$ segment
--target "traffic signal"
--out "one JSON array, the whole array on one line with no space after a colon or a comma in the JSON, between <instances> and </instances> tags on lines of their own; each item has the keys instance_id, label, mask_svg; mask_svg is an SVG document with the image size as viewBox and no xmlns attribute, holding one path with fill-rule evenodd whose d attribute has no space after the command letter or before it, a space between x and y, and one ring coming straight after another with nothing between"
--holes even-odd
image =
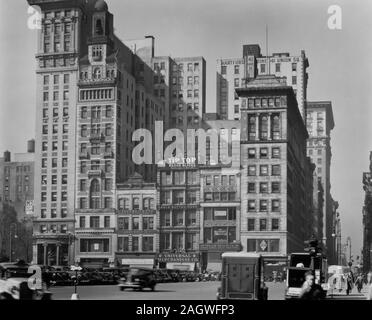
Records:
<instances>
[{"instance_id":1,"label":"traffic signal","mask_svg":"<svg viewBox=\"0 0 372 320\"><path fill-rule=\"evenodd\" d=\"M317 239L310 239L312 240L305 241L306 248L305 246L304 250L308 252L309 252L311 256L316 256L321 250L319 246L319 243Z\"/></svg>"}]
</instances>

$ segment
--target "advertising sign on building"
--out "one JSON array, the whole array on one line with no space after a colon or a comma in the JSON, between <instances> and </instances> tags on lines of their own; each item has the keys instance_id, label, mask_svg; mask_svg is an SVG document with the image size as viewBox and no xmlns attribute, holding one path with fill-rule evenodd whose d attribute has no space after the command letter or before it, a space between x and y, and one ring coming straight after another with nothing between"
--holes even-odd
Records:
<instances>
[{"instance_id":1,"label":"advertising sign on building","mask_svg":"<svg viewBox=\"0 0 372 320\"><path fill-rule=\"evenodd\" d=\"M160 262L199 262L199 255L195 253L159 253L157 257L159 263Z\"/></svg>"},{"instance_id":2,"label":"advertising sign on building","mask_svg":"<svg viewBox=\"0 0 372 320\"><path fill-rule=\"evenodd\" d=\"M26 216L27 215L33 215L34 213L34 200L26 200L25 209Z\"/></svg>"},{"instance_id":3,"label":"advertising sign on building","mask_svg":"<svg viewBox=\"0 0 372 320\"><path fill-rule=\"evenodd\" d=\"M225 217L227 213L226 210L215 210L214 215L217 216L221 217Z\"/></svg>"}]
</instances>

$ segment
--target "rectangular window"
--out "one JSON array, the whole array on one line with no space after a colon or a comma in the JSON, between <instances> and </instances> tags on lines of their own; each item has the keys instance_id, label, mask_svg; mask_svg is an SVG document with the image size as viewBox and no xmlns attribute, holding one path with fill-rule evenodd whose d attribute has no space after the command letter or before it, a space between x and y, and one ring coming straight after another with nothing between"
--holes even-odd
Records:
<instances>
[{"instance_id":1,"label":"rectangular window","mask_svg":"<svg viewBox=\"0 0 372 320\"><path fill-rule=\"evenodd\" d=\"M121 230L129 230L129 217L119 217L118 220L118 229Z\"/></svg>"},{"instance_id":2,"label":"rectangular window","mask_svg":"<svg viewBox=\"0 0 372 320\"><path fill-rule=\"evenodd\" d=\"M275 66L275 70L276 72L280 72L280 65L281 67L280 63L276 63Z\"/></svg>"},{"instance_id":3,"label":"rectangular window","mask_svg":"<svg viewBox=\"0 0 372 320\"><path fill-rule=\"evenodd\" d=\"M112 204L112 199L111 197L107 197L105 198L104 199L104 205L105 209L111 209L113 205Z\"/></svg>"},{"instance_id":4,"label":"rectangular window","mask_svg":"<svg viewBox=\"0 0 372 320\"><path fill-rule=\"evenodd\" d=\"M248 211L252 212L255 211L256 211L256 204L255 200L248 200Z\"/></svg>"},{"instance_id":5,"label":"rectangular window","mask_svg":"<svg viewBox=\"0 0 372 320\"><path fill-rule=\"evenodd\" d=\"M256 166L248 166L248 176L256 176Z\"/></svg>"},{"instance_id":6,"label":"rectangular window","mask_svg":"<svg viewBox=\"0 0 372 320\"><path fill-rule=\"evenodd\" d=\"M170 211L168 210L161 210L160 213L160 224L163 228L164 227L170 226Z\"/></svg>"},{"instance_id":7,"label":"rectangular window","mask_svg":"<svg viewBox=\"0 0 372 320\"><path fill-rule=\"evenodd\" d=\"M280 200L276 199L273 199L272 202L272 212L279 212L280 210Z\"/></svg>"},{"instance_id":8,"label":"rectangular window","mask_svg":"<svg viewBox=\"0 0 372 320\"><path fill-rule=\"evenodd\" d=\"M110 228L110 217L109 216L105 216L104 219L104 228Z\"/></svg>"},{"instance_id":9,"label":"rectangular window","mask_svg":"<svg viewBox=\"0 0 372 320\"><path fill-rule=\"evenodd\" d=\"M67 201L67 192L63 191L61 194L61 201Z\"/></svg>"},{"instance_id":10,"label":"rectangular window","mask_svg":"<svg viewBox=\"0 0 372 320\"><path fill-rule=\"evenodd\" d=\"M81 216L79 220L79 224L80 228L85 228L86 226L86 218L85 216Z\"/></svg>"},{"instance_id":11,"label":"rectangular window","mask_svg":"<svg viewBox=\"0 0 372 320\"><path fill-rule=\"evenodd\" d=\"M58 163L57 162L58 159L56 158L52 158L52 168L56 168Z\"/></svg>"},{"instance_id":12,"label":"rectangular window","mask_svg":"<svg viewBox=\"0 0 372 320\"><path fill-rule=\"evenodd\" d=\"M267 200L260 200L260 211L263 212L263 211L267 211Z\"/></svg>"},{"instance_id":13,"label":"rectangular window","mask_svg":"<svg viewBox=\"0 0 372 320\"><path fill-rule=\"evenodd\" d=\"M153 230L154 228L154 218L152 217L143 217L143 230Z\"/></svg>"},{"instance_id":14,"label":"rectangular window","mask_svg":"<svg viewBox=\"0 0 372 320\"><path fill-rule=\"evenodd\" d=\"M268 158L268 148L260 148L260 158Z\"/></svg>"},{"instance_id":15,"label":"rectangular window","mask_svg":"<svg viewBox=\"0 0 372 320\"><path fill-rule=\"evenodd\" d=\"M86 119L87 117L87 107L82 107L81 110L81 117L82 119Z\"/></svg>"},{"instance_id":16,"label":"rectangular window","mask_svg":"<svg viewBox=\"0 0 372 320\"><path fill-rule=\"evenodd\" d=\"M266 71L265 72L266 68L266 65L265 64L261 64L260 67L260 73L265 73Z\"/></svg>"},{"instance_id":17,"label":"rectangular window","mask_svg":"<svg viewBox=\"0 0 372 320\"><path fill-rule=\"evenodd\" d=\"M253 159L256 158L256 149L254 148L249 148L248 151L248 157L249 159Z\"/></svg>"},{"instance_id":18,"label":"rectangular window","mask_svg":"<svg viewBox=\"0 0 372 320\"><path fill-rule=\"evenodd\" d=\"M268 193L268 183L266 182L260 182L260 193Z\"/></svg>"},{"instance_id":19,"label":"rectangular window","mask_svg":"<svg viewBox=\"0 0 372 320\"><path fill-rule=\"evenodd\" d=\"M280 165L272 165L272 176L280 176L281 172L280 173L281 169Z\"/></svg>"},{"instance_id":20,"label":"rectangular window","mask_svg":"<svg viewBox=\"0 0 372 320\"><path fill-rule=\"evenodd\" d=\"M272 158L280 158L280 149L279 147L275 147L275 149L273 146L272 151Z\"/></svg>"},{"instance_id":21,"label":"rectangular window","mask_svg":"<svg viewBox=\"0 0 372 320\"><path fill-rule=\"evenodd\" d=\"M227 73L227 66L221 66L221 74L223 74L223 75Z\"/></svg>"},{"instance_id":22,"label":"rectangular window","mask_svg":"<svg viewBox=\"0 0 372 320\"><path fill-rule=\"evenodd\" d=\"M234 81L234 86L235 88L239 87L240 83L239 78L235 78Z\"/></svg>"},{"instance_id":23,"label":"rectangular window","mask_svg":"<svg viewBox=\"0 0 372 320\"><path fill-rule=\"evenodd\" d=\"M70 79L70 75L68 74L64 74L64 84L69 84Z\"/></svg>"},{"instance_id":24,"label":"rectangular window","mask_svg":"<svg viewBox=\"0 0 372 320\"><path fill-rule=\"evenodd\" d=\"M280 190L280 182L272 182L272 193L278 193L282 192Z\"/></svg>"},{"instance_id":25,"label":"rectangular window","mask_svg":"<svg viewBox=\"0 0 372 320\"><path fill-rule=\"evenodd\" d=\"M145 236L142 239L142 251L146 252L150 252L153 251L154 248L153 243L154 238L153 237L149 237Z\"/></svg>"},{"instance_id":26,"label":"rectangular window","mask_svg":"<svg viewBox=\"0 0 372 320\"><path fill-rule=\"evenodd\" d=\"M297 77L296 76L292 76L292 84L295 85L297 84Z\"/></svg>"},{"instance_id":27,"label":"rectangular window","mask_svg":"<svg viewBox=\"0 0 372 320\"><path fill-rule=\"evenodd\" d=\"M57 210L55 209L51 209L51 218L56 218L57 216Z\"/></svg>"},{"instance_id":28,"label":"rectangular window","mask_svg":"<svg viewBox=\"0 0 372 320\"><path fill-rule=\"evenodd\" d=\"M260 219L260 225L259 223L260 227L260 231L266 231L267 229L267 219Z\"/></svg>"},{"instance_id":29,"label":"rectangular window","mask_svg":"<svg viewBox=\"0 0 372 320\"><path fill-rule=\"evenodd\" d=\"M79 199L80 209L86 209L87 207L87 199L85 198L81 198Z\"/></svg>"},{"instance_id":30,"label":"rectangular window","mask_svg":"<svg viewBox=\"0 0 372 320\"><path fill-rule=\"evenodd\" d=\"M177 185L181 185L185 184L185 172L183 171L174 171L174 184Z\"/></svg>"},{"instance_id":31,"label":"rectangular window","mask_svg":"<svg viewBox=\"0 0 372 320\"><path fill-rule=\"evenodd\" d=\"M132 230L139 230L139 219L141 218L137 217L133 217L132 220Z\"/></svg>"},{"instance_id":32,"label":"rectangular window","mask_svg":"<svg viewBox=\"0 0 372 320\"><path fill-rule=\"evenodd\" d=\"M247 230L248 228L248 231L255 231L255 219L249 218L248 221L247 226L248 226Z\"/></svg>"},{"instance_id":33,"label":"rectangular window","mask_svg":"<svg viewBox=\"0 0 372 320\"><path fill-rule=\"evenodd\" d=\"M267 176L268 174L268 165L260 165L260 175L263 176Z\"/></svg>"},{"instance_id":34,"label":"rectangular window","mask_svg":"<svg viewBox=\"0 0 372 320\"><path fill-rule=\"evenodd\" d=\"M239 65L235 65L234 68L234 74L239 74Z\"/></svg>"},{"instance_id":35,"label":"rectangular window","mask_svg":"<svg viewBox=\"0 0 372 320\"><path fill-rule=\"evenodd\" d=\"M90 216L90 227L93 228L100 228L100 217L96 216L92 216L91 218Z\"/></svg>"},{"instance_id":36,"label":"rectangular window","mask_svg":"<svg viewBox=\"0 0 372 320\"><path fill-rule=\"evenodd\" d=\"M271 230L274 231L278 231L279 229L279 219L275 218L276 219L272 219L271 222Z\"/></svg>"},{"instance_id":37,"label":"rectangular window","mask_svg":"<svg viewBox=\"0 0 372 320\"><path fill-rule=\"evenodd\" d=\"M255 183L251 182L249 182L248 185L248 193L255 193L256 191Z\"/></svg>"},{"instance_id":38,"label":"rectangular window","mask_svg":"<svg viewBox=\"0 0 372 320\"><path fill-rule=\"evenodd\" d=\"M173 204L183 204L185 203L184 192L185 191L175 190L173 192Z\"/></svg>"}]
</instances>

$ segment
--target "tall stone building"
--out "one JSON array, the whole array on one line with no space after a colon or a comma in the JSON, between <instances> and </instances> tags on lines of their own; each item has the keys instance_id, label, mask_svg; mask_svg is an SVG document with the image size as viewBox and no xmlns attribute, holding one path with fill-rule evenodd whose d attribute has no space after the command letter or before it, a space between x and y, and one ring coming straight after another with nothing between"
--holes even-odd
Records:
<instances>
[{"instance_id":1,"label":"tall stone building","mask_svg":"<svg viewBox=\"0 0 372 320\"><path fill-rule=\"evenodd\" d=\"M308 135L298 107L296 98L293 88L286 84L285 78L280 78L270 75L259 75L243 88L235 89L242 103L241 112L241 210L240 237L244 251L257 251L268 257L284 261L289 253L303 250L304 242L309 236L306 224L312 214L306 188L312 176L309 160L306 156L306 141Z\"/></svg>"},{"instance_id":2,"label":"tall stone building","mask_svg":"<svg viewBox=\"0 0 372 320\"><path fill-rule=\"evenodd\" d=\"M148 36L144 39L136 40L128 40L124 43L154 71L154 95L164 102L165 110L163 119L164 123L164 128L178 128L186 132L186 128L195 128L200 127L203 115L206 111L206 63L204 57L183 57L173 58L169 56L155 56L155 40L153 36Z\"/></svg>"},{"instance_id":3,"label":"tall stone building","mask_svg":"<svg viewBox=\"0 0 372 320\"><path fill-rule=\"evenodd\" d=\"M245 87L247 83L259 75L274 75L278 77L286 77L287 84L292 86L297 99L298 107L304 122L306 118L306 106L308 77L307 70L309 63L304 51L302 50L300 55L296 56L292 56L288 53L274 53L268 57L261 54L261 47L257 44L250 44L248 45L243 45L243 54L242 58L222 59L217 60L217 112L222 119L236 120L241 118L240 112L242 105L242 101L235 91L238 88Z\"/></svg>"},{"instance_id":4,"label":"tall stone building","mask_svg":"<svg viewBox=\"0 0 372 320\"><path fill-rule=\"evenodd\" d=\"M154 175L154 166L137 168L132 160L132 134L137 125L153 131L155 121L163 118L163 103L153 95L153 72L116 37L113 31L113 16L103 0L53 1L29 0L29 5L38 5L42 11L42 28L39 34L38 52L36 56L38 62L37 77L35 187L34 262L39 264L58 265L77 263L86 264L109 264L114 262L117 237L115 232L117 223L116 208L116 183L124 180L137 170L149 178ZM141 115L145 118L144 124L138 120ZM79 225L84 219L90 224Z\"/></svg>"},{"instance_id":5,"label":"tall stone building","mask_svg":"<svg viewBox=\"0 0 372 320\"><path fill-rule=\"evenodd\" d=\"M306 120L307 130L309 134L309 138L307 142L307 153L316 167L315 171L317 176L321 182L324 194L323 205L322 237L324 248L331 260L335 258L334 254L336 250L334 239L332 235L334 227L333 206L333 200L331 196L330 170L332 153L331 150L331 131L335 125L333 116L332 105L330 101L317 101L315 102L307 102L307 111Z\"/></svg>"}]
</instances>

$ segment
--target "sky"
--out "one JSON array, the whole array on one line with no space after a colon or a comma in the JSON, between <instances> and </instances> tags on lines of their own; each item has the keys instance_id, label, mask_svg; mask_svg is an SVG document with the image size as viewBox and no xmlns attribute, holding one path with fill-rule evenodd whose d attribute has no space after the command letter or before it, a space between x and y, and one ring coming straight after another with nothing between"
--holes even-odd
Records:
<instances>
[{"instance_id":1,"label":"sky","mask_svg":"<svg viewBox=\"0 0 372 320\"><path fill-rule=\"evenodd\" d=\"M146 35L153 35L155 39L155 56L169 55L173 57L203 56L207 64L207 112L215 112L216 92L216 60L222 58L238 58L242 56L242 44L258 43L261 47L262 52L266 52L265 41L265 25L269 30L269 52L288 52L292 55L298 55L304 49L309 61L308 101L327 100L332 101L335 125L331 135L332 154L331 175L331 191L333 198L339 202L343 243L349 235L352 240L353 253L358 256L362 247L362 211L364 196L362 185L362 173L369 168L369 153L372 149L371 105L372 69L370 30L372 30L372 2L364 0L312 0L186 0L107 0L110 12L114 14L115 34L122 40L142 38ZM26 151L26 141L35 136L35 99L36 87L35 78L37 31L28 29L27 24L28 17L26 0L0 0L0 41L1 45L0 58L0 153L8 149L13 153ZM327 11L330 5L338 5L342 11L342 30L330 30L327 23L330 16Z\"/></svg>"}]
</instances>

